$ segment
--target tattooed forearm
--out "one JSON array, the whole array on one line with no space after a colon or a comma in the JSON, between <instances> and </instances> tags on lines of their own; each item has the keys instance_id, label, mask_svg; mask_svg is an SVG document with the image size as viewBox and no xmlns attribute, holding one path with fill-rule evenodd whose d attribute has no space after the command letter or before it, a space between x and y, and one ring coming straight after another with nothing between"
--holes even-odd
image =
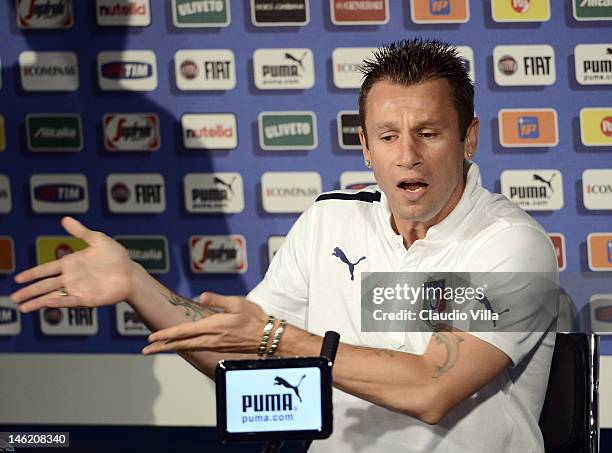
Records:
<instances>
[{"instance_id":1,"label":"tattooed forearm","mask_svg":"<svg viewBox=\"0 0 612 453\"><path fill-rule=\"evenodd\" d=\"M195 302L189 299L174 293L171 293L170 296L163 294L163 295L172 305L184 307L185 311L185 317L187 317L194 321L198 320L206 316L203 308Z\"/></svg>"},{"instance_id":2,"label":"tattooed forearm","mask_svg":"<svg viewBox=\"0 0 612 453\"><path fill-rule=\"evenodd\" d=\"M443 364L437 367L433 376L435 378L439 377L454 366L458 359L459 355L459 345L463 340L463 338L451 332L434 332L433 335L437 344L442 344L446 350L446 358Z\"/></svg>"}]
</instances>

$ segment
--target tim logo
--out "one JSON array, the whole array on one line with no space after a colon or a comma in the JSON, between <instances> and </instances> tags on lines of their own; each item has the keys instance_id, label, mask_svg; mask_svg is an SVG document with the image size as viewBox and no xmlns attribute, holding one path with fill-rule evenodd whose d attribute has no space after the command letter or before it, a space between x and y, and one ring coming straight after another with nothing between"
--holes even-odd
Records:
<instances>
[{"instance_id":1,"label":"tim logo","mask_svg":"<svg viewBox=\"0 0 612 453\"><path fill-rule=\"evenodd\" d=\"M299 393L299 387L306 376L307 375L303 375L295 386L292 385L282 377L276 376L274 380L274 385L277 386L282 386L293 390L301 403L302 399Z\"/></svg>"},{"instance_id":2,"label":"tim logo","mask_svg":"<svg viewBox=\"0 0 612 453\"><path fill-rule=\"evenodd\" d=\"M430 15L442 16L446 16L450 15L451 11L450 6L450 0L429 0Z\"/></svg>"},{"instance_id":3,"label":"tim logo","mask_svg":"<svg viewBox=\"0 0 612 453\"><path fill-rule=\"evenodd\" d=\"M48 184L37 186L34 190L34 195L35 199L40 201L61 203L81 201L85 199L85 195L84 188L78 185L66 184Z\"/></svg>"},{"instance_id":4,"label":"tim logo","mask_svg":"<svg viewBox=\"0 0 612 453\"><path fill-rule=\"evenodd\" d=\"M332 256L336 257L345 264L347 265L350 275L351 281L354 281L354 274L355 266L361 261L366 259L365 255L360 258L354 263L349 260L344 252L339 247L335 247Z\"/></svg>"},{"instance_id":5,"label":"tim logo","mask_svg":"<svg viewBox=\"0 0 612 453\"><path fill-rule=\"evenodd\" d=\"M133 61L131 62L110 62L102 64L101 68L102 76L109 79L122 80L143 79L153 76L153 69L152 64Z\"/></svg>"},{"instance_id":6,"label":"tim logo","mask_svg":"<svg viewBox=\"0 0 612 453\"><path fill-rule=\"evenodd\" d=\"M540 137L539 130L539 122L538 117L532 116L521 116L518 120L518 132L519 138L526 139L536 139Z\"/></svg>"}]
</instances>

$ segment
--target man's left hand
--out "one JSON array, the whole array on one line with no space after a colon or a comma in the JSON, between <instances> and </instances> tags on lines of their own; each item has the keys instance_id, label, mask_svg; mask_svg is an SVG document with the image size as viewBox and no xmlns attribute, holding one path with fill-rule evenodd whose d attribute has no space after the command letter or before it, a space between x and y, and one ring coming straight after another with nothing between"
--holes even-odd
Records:
<instances>
[{"instance_id":1,"label":"man's left hand","mask_svg":"<svg viewBox=\"0 0 612 453\"><path fill-rule=\"evenodd\" d=\"M185 323L155 332L148 337L150 344L141 351L146 355L167 351L211 351L237 353L256 353L262 336L263 327L267 323L268 317L258 305L241 297L221 295L207 292L200 295L200 302L206 307L219 312L192 323Z\"/></svg>"}]
</instances>

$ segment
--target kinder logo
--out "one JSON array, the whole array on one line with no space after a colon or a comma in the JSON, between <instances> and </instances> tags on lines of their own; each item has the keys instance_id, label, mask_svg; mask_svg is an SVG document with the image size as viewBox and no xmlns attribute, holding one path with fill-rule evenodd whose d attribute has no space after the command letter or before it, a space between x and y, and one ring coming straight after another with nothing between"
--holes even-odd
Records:
<instances>
[{"instance_id":1,"label":"kinder logo","mask_svg":"<svg viewBox=\"0 0 612 453\"><path fill-rule=\"evenodd\" d=\"M456 46L456 50L458 55L462 60L464 64L465 68L469 75L473 83L475 80L475 74L474 53L472 48L468 46Z\"/></svg>"},{"instance_id":2,"label":"kinder logo","mask_svg":"<svg viewBox=\"0 0 612 453\"><path fill-rule=\"evenodd\" d=\"M612 169L587 169L582 173L583 200L585 208L591 210L612 210Z\"/></svg>"},{"instance_id":3,"label":"kinder logo","mask_svg":"<svg viewBox=\"0 0 612 453\"><path fill-rule=\"evenodd\" d=\"M27 144L30 151L81 151L83 147L83 138L81 122L81 117L77 114L29 114L26 118L26 122Z\"/></svg>"},{"instance_id":4,"label":"kinder logo","mask_svg":"<svg viewBox=\"0 0 612 453\"><path fill-rule=\"evenodd\" d=\"M189 239L191 262L191 270L195 273L242 273L246 272L247 268L246 243L244 237L240 235L232 235L228 236L193 236Z\"/></svg>"},{"instance_id":5,"label":"kinder logo","mask_svg":"<svg viewBox=\"0 0 612 453\"><path fill-rule=\"evenodd\" d=\"M560 233L549 233L549 237L553 245L555 252L559 271L564 271L566 267L566 263L565 240L564 235Z\"/></svg>"},{"instance_id":6,"label":"kinder logo","mask_svg":"<svg viewBox=\"0 0 612 453\"><path fill-rule=\"evenodd\" d=\"M98 330L97 309L86 307L73 307L67 308L45 308L40 313L41 332L46 335L93 335L97 334Z\"/></svg>"},{"instance_id":7,"label":"kinder logo","mask_svg":"<svg viewBox=\"0 0 612 453\"><path fill-rule=\"evenodd\" d=\"M612 20L612 0L572 0L574 18L579 21L591 21Z\"/></svg>"},{"instance_id":8,"label":"kinder logo","mask_svg":"<svg viewBox=\"0 0 612 453\"><path fill-rule=\"evenodd\" d=\"M79 75L76 54L71 52L41 52L25 51L20 53L19 58L19 62L22 88L26 91L76 91L79 87Z\"/></svg>"},{"instance_id":9,"label":"kinder logo","mask_svg":"<svg viewBox=\"0 0 612 453\"><path fill-rule=\"evenodd\" d=\"M320 174L315 172L267 172L262 175L261 181L262 201L264 211L270 213L297 213L302 212L308 208L316 199L322 190L322 186Z\"/></svg>"},{"instance_id":10,"label":"kinder logo","mask_svg":"<svg viewBox=\"0 0 612 453\"><path fill-rule=\"evenodd\" d=\"M580 119L581 137L582 143L586 146L612 146L612 108L585 108L580 110Z\"/></svg>"},{"instance_id":11,"label":"kinder logo","mask_svg":"<svg viewBox=\"0 0 612 453\"><path fill-rule=\"evenodd\" d=\"M254 25L259 26L296 26L309 24L309 0L251 0L251 20Z\"/></svg>"},{"instance_id":12,"label":"kinder logo","mask_svg":"<svg viewBox=\"0 0 612 453\"><path fill-rule=\"evenodd\" d=\"M132 309L130 305L125 302L121 302L115 307L117 332L121 335L126 336L142 336L147 335L150 333L149 329L145 326L136 312Z\"/></svg>"},{"instance_id":13,"label":"kinder logo","mask_svg":"<svg viewBox=\"0 0 612 453\"><path fill-rule=\"evenodd\" d=\"M12 201L10 184L10 180L7 175L0 174L0 214L7 214L11 212L12 208Z\"/></svg>"},{"instance_id":14,"label":"kinder logo","mask_svg":"<svg viewBox=\"0 0 612 453\"><path fill-rule=\"evenodd\" d=\"M577 82L583 85L607 85L612 84L612 43L608 44L580 44L576 46L574 51L575 61L575 69Z\"/></svg>"},{"instance_id":15,"label":"kinder logo","mask_svg":"<svg viewBox=\"0 0 612 453\"><path fill-rule=\"evenodd\" d=\"M259 89L306 89L314 87L314 61L311 49L297 48L291 49L257 49L253 55L253 61L255 81L255 86Z\"/></svg>"},{"instance_id":16,"label":"kinder logo","mask_svg":"<svg viewBox=\"0 0 612 453\"><path fill-rule=\"evenodd\" d=\"M336 48L332 53L333 78L335 86L339 88L360 88L363 75L361 71L363 61L372 57L376 48Z\"/></svg>"},{"instance_id":17,"label":"kinder logo","mask_svg":"<svg viewBox=\"0 0 612 453\"><path fill-rule=\"evenodd\" d=\"M223 27L229 25L230 21L230 0L204 0L200 1L186 0L172 0L172 8L173 22L176 27Z\"/></svg>"},{"instance_id":18,"label":"kinder logo","mask_svg":"<svg viewBox=\"0 0 612 453\"><path fill-rule=\"evenodd\" d=\"M507 170L501 173L501 186L503 194L522 208L528 211L559 210L563 207L563 193L562 174L557 170Z\"/></svg>"},{"instance_id":19,"label":"kinder logo","mask_svg":"<svg viewBox=\"0 0 612 453\"><path fill-rule=\"evenodd\" d=\"M16 305L7 297L0 297L0 335L19 335L21 331L21 324L20 313Z\"/></svg>"},{"instance_id":20,"label":"kinder logo","mask_svg":"<svg viewBox=\"0 0 612 453\"><path fill-rule=\"evenodd\" d=\"M331 22L336 25L374 25L387 23L389 19L388 12L388 0L353 1L339 0L330 0Z\"/></svg>"},{"instance_id":21,"label":"kinder logo","mask_svg":"<svg viewBox=\"0 0 612 453\"><path fill-rule=\"evenodd\" d=\"M20 28L24 29L65 28L70 28L73 23L72 0L17 0L16 4L17 24Z\"/></svg>"},{"instance_id":22,"label":"kinder logo","mask_svg":"<svg viewBox=\"0 0 612 453\"><path fill-rule=\"evenodd\" d=\"M587 244L589 263L589 268L593 271L612 271L612 232L607 232L605 233L592 233L587 236Z\"/></svg>"},{"instance_id":23,"label":"kinder logo","mask_svg":"<svg viewBox=\"0 0 612 453\"><path fill-rule=\"evenodd\" d=\"M141 51L131 51L115 52L105 51L98 54L97 61L99 86L103 90L151 91L157 88L157 80L156 57L154 52L146 50Z\"/></svg>"},{"instance_id":24,"label":"kinder logo","mask_svg":"<svg viewBox=\"0 0 612 453\"><path fill-rule=\"evenodd\" d=\"M411 15L413 23L463 23L468 21L470 17L469 4L469 0L414 0L410 2L411 10Z\"/></svg>"},{"instance_id":25,"label":"kinder logo","mask_svg":"<svg viewBox=\"0 0 612 453\"><path fill-rule=\"evenodd\" d=\"M43 264L49 262L54 261L74 252L85 249L87 245L84 241L68 236L39 236L36 240L36 248L37 264Z\"/></svg>"},{"instance_id":26,"label":"kinder logo","mask_svg":"<svg viewBox=\"0 0 612 453\"><path fill-rule=\"evenodd\" d=\"M149 273L156 274L167 273L169 268L168 259L168 243L166 237L162 236L150 236L146 235L140 236L134 236L120 235L113 238L125 247L130 258L144 267Z\"/></svg>"},{"instance_id":27,"label":"kinder logo","mask_svg":"<svg viewBox=\"0 0 612 453\"><path fill-rule=\"evenodd\" d=\"M556 146L558 143L558 137L557 114L555 109L534 109L530 110L510 109L503 109L498 113L499 129L499 137L501 145L508 148L519 147L545 147Z\"/></svg>"},{"instance_id":28,"label":"kinder logo","mask_svg":"<svg viewBox=\"0 0 612 453\"><path fill-rule=\"evenodd\" d=\"M591 329L593 333L601 335L608 335L612 334L612 294L593 294L590 299L589 302L591 318Z\"/></svg>"},{"instance_id":29,"label":"kinder logo","mask_svg":"<svg viewBox=\"0 0 612 453\"><path fill-rule=\"evenodd\" d=\"M284 242L286 236L270 236L267 241L268 253L268 264L270 264L277 252L280 248Z\"/></svg>"},{"instance_id":30,"label":"kinder logo","mask_svg":"<svg viewBox=\"0 0 612 453\"><path fill-rule=\"evenodd\" d=\"M181 90L229 90L234 88L236 84L235 63L235 59L233 51L229 49L221 49L219 50L180 50L175 53L175 76L177 88Z\"/></svg>"},{"instance_id":31,"label":"kinder logo","mask_svg":"<svg viewBox=\"0 0 612 453\"><path fill-rule=\"evenodd\" d=\"M316 117L315 112L299 112L262 112L258 115L259 135L259 140L261 148L265 150L310 150L317 147L317 140Z\"/></svg>"},{"instance_id":32,"label":"kinder logo","mask_svg":"<svg viewBox=\"0 0 612 453\"><path fill-rule=\"evenodd\" d=\"M501 86L527 86L550 85L554 84L556 79L555 62L554 50L552 46L546 45L526 45L522 46L496 46L493 51L494 71L495 82Z\"/></svg>"},{"instance_id":33,"label":"kinder logo","mask_svg":"<svg viewBox=\"0 0 612 453\"><path fill-rule=\"evenodd\" d=\"M100 26L114 26L137 27L149 26L151 22L150 4L149 0L96 0L97 24Z\"/></svg>"},{"instance_id":34,"label":"kinder logo","mask_svg":"<svg viewBox=\"0 0 612 453\"><path fill-rule=\"evenodd\" d=\"M361 149L361 147L358 132L361 125L359 113L356 111L340 111L337 116L338 136L338 142L341 149Z\"/></svg>"},{"instance_id":35,"label":"kinder logo","mask_svg":"<svg viewBox=\"0 0 612 453\"><path fill-rule=\"evenodd\" d=\"M351 171L342 172L340 176L340 189L356 190L360 190L366 187L377 184L373 172L369 171L359 171L355 172Z\"/></svg>"},{"instance_id":36,"label":"kinder logo","mask_svg":"<svg viewBox=\"0 0 612 453\"><path fill-rule=\"evenodd\" d=\"M140 174L110 174L107 178L107 190L108 208L113 213L160 213L164 212L166 208L165 189L165 183L162 175L153 173L149 174L142 173Z\"/></svg>"},{"instance_id":37,"label":"kinder logo","mask_svg":"<svg viewBox=\"0 0 612 453\"><path fill-rule=\"evenodd\" d=\"M236 118L235 114L223 114L185 114L181 117L181 121L183 134L183 143L186 149L204 149L208 150L221 149L235 149L238 144Z\"/></svg>"},{"instance_id":38,"label":"kinder logo","mask_svg":"<svg viewBox=\"0 0 612 453\"><path fill-rule=\"evenodd\" d=\"M83 213L88 211L87 178L81 174L35 174L30 177L30 192L32 208L35 213Z\"/></svg>"},{"instance_id":39,"label":"kinder logo","mask_svg":"<svg viewBox=\"0 0 612 453\"><path fill-rule=\"evenodd\" d=\"M160 135L159 120L157 115L152 113L128 114L113 113L104 115L103 119L104 131L104 139L105 148L110 151L153 151L159 149L160 145Z\"/></svg>"},{"instance_id":40,"label":"kinder logo","mask_svg":"<svg viewBox=\"0 0 612 453\"><path fill-rule=\"evenodd\" d=\"M193 213L238 213L244 211L244 193L242 176L238 173L191 173L184 176L184 189L185 205L188 212Z\"/></svg>"},{"instance_id":41,"label":"kinder logo","mask_svg":"<svg viewBox=\"0 0 612 453\"><path fill-rule=\"evenodd\" d=\"M492 0L491 4L493 20L497 22L541 22L550 20L550 9L549 0Z\"/></svg>"},{"instance_id":42,"label":"kinder logo","mask_svg":"<svg viewBox=\"0 0 612 453\"><path fill-rule=\"evenodd\" d=\"M10 273L14 272L15 268L15 263L14 246L12 238L7 236L0 236L0 273Z\"/></svg>"}]
</instances>

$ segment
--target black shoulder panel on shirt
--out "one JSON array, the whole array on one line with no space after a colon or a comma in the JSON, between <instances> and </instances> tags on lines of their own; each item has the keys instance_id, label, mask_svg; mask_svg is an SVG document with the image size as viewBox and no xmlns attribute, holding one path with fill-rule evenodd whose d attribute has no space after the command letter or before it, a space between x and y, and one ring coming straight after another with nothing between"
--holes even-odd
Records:
<instances>
[{"instance_id":1,"label":"black shoulder panel on shirt","mask_svg":"<svg viewBox=\"0 0 612 453\"><path fill-rule=\"evenodd\" d=\"M373 192L366 192L364 191L351 194L347 193L328 193L320 195L316 200L316 202L321 201L334 199L337 200L351 200L369 202L380 202L381 197L381 193L379 191Z\"/></svg>"}]
</instances>

